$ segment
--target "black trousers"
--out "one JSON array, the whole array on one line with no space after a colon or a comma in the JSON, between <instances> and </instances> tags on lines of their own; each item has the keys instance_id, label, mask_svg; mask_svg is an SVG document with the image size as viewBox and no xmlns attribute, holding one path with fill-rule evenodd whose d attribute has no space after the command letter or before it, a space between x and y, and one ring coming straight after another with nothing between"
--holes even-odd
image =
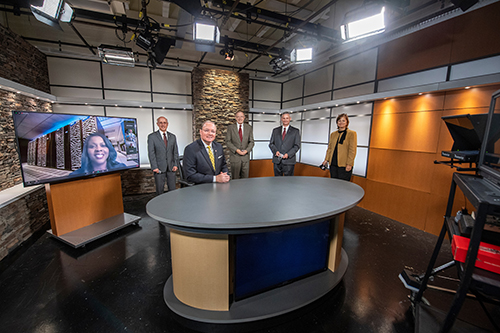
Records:
<instances>
[{"instance_id":1,"label":"black trousers","mask_svg":"<svg viewBox=\"0 0 500 333\"><path fill-rule=\"evenodd\" d=\"M331 178L335 178L344 180L349 181L350 181L352 174L352 170L353 172L352 168L351 171L347 172L345 167L341 167L335 166L330 165L330 174Z\"/></svg>"},{"instance_id":2,"label":"black trousers","mask_svg":"<svg viewBox=\"0 0 500 333\"><path fill-rule=\"evenodd\" d=\"M295 164L283 164L281 161L280 163L274 164L274 176L293 176L294 174L294 168Z\"/></svg>"}]
</instances>

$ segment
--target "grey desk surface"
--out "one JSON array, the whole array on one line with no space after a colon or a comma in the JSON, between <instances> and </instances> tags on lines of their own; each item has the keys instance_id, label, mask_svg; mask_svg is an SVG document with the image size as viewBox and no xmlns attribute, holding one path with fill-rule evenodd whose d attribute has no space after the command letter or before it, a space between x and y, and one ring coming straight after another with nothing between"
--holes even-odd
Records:
<instances>
[{"instance_id":1,"label":"grey desk surface","mask_svg":"<svg viewBox=\"0 0 500 333\"><path fill-rule=\"evenodd\" d=\"M149 201L146 207L147 213L156 220L167 223L173 227L186 230L199 229L208 232L236 232L248 229L282 227L312 221L327 219L346 211L356 205L364 197L364 190L359 186L353 183L341 180L318 177L265 177L234 180L224 184L202 184L165 193Z\"/></svg>"}]
</instances>

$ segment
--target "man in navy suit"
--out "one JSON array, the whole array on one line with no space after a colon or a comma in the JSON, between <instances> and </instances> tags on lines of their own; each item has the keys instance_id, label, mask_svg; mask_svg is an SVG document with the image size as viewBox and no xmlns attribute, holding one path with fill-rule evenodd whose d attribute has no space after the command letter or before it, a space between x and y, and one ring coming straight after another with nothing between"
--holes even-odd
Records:
<instances>
[{"instance_id":1,"label":"man in navy suit","mask_svg":"<svg viewBox=\"0 0 500 333\"><path fill-rule=\"evenodd\" d=\"M296 154L300 147L300 133L298 129L290 125L291 117L289 113L285 112L281 117L282 126L274 128L272 134L270 141L269 146L273 154L274 176L293 176L294 172L294 168L296 161Z\"/></svg>"},{"instance_id":2,"label":"man in navy suit","mask_svg":"<svg viewBox=\"0 0 500 333\"><path fill-rule=\"evenodd\" d=\"M173 191L176 187L176 174L179 164L178 148L175 135L167 131L168 126L168 122L167 118L160 116L157 120L157 125L159 130L148 135L148 155L152 171L153 171L154 175L156 191L157 195L164 193L165 179L167 183L168 191Z\"/></svg>"},{"instance_id":3,"label":"man in navy suit","mask_svg":"<svg viewBox=\"0 0 500 333\"><path fill-rule=\"evenodd\" d=\"M230 179L222 145L214 141L216 134L216 125L210 121L206 121L203 125L200 131L200 138L187 146L184 151L183 160L184 171L187 180L196 184L205 183L227 183Z\"/></svg>"}]
</instances>

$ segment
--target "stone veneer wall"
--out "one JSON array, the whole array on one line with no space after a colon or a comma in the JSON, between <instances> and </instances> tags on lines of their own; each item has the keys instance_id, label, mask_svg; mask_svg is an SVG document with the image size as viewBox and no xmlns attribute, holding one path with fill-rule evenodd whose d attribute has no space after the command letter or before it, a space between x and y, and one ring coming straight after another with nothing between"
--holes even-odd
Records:
<instances>
[{"instance_id":1,"label":"stone veneer wall","mask_svg":"<svg viewBox=\"0 0 500 333\"><path fill-rule=\"evenodd\" d=\"M14 125L11 111L27 111L52 112L52 108L51 104L40 100L0 89L0 190L4 190L18 184L22 183L22 179L15 139Z\"/></svg>"},{"instance_id":2,"label":"stone veneer wall","mask_svg":"<svg viewBox=\"0 0 500 333\"><path fill-rule=\"evenodd\" d=\"M28 194L5 206L0 209L0 260L42 228L49 228L50 224L50 220L44 187ZM22 179L19 160L16 145L14 127L11 111L16 110L46 112L51 112L52 108L50 103L3 90L0 90L0 191L22 183Z\"/></svg>"},{"instance_id":3,"label":"stone veneer wall","mask_svg":"<svg viewBox=\"0 0 500 333\"><path fill-rule=\"evenodd\" d=\"M38 231L49 227L49 215L44 187L42 187L0 208L0 260L2 259ZM46 56L33 46L7 28L0 25L0 77L4 78L50 94L47 60ZM51 104L34 98L0 89L0 191L22 183L22 179L16 144L11 111L16 110L46 112L52 112Z\"/></svg>"},{"instance_id":4,"label":"stone veneer wall","mask_svg":"<svg viewBox=\"0 0 500 333\"><path fill-rule=\"evenodd\" d=\"M203 123L207 120L213 121L217 127L217 135L215 140L223 145L226 155L226 160L230 163L228 156L228 152L225 142L227 127L230 124L235 123L234 115L240 111L244 112L248 122L249 102L249 74L216 69L200 68L194 68L192 72L193 126L193 140L199 139L199 131Z\"/></svg>"},{"instance_id":5,"label":"stone veneer wall","mask_svg":"<svg viewBox=\"0 0 500 333\"><path fill-rule=\"evenodd\" d=\"M48 93L50 93L50 87L47 61L45 55L32 45L16 34L9 29L0 25L0 77L10 80L35 89Z\"/></svg>"},{"instance_id":6,"label":"stone veneer wall","mask_svg":"<svg viewBox=\"0 0 500 333\"><path fill-rule=\"evenodd\" d=\"M122 196L143 194L151 193L155 193L155 185L154 181L153 172L149 169L132 169L121 172Z\"/></svg>"},{"instance_id":7,"label":"stone veneer wall","mask_svg":"<svg viewBox=\"0 0 500 333\"><path fill-rule=\"evenodd\" d=\"M45 188L43 187L34 191L1 208L0 209L0 260L6 257L12 251L38 231L50 228L50 219L46 197Z\"/></svg>"}]
</instances>

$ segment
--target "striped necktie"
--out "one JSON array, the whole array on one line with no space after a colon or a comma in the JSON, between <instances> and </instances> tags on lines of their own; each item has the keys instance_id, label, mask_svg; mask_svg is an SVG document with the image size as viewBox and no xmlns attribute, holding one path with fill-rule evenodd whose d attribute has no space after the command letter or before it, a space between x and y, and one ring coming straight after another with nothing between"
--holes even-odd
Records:
<instances>
[{"instance_id":1,"label":"striped necktie","mask_svg":"<svg viewBox=\"0 0 500 333\"><path fill-rule=\"evenodd\" d=\"M213 154L210 146L207 146L209 156L214 170L215 170L215 163L214 156Z\"/></svg>"}]
</instances>

